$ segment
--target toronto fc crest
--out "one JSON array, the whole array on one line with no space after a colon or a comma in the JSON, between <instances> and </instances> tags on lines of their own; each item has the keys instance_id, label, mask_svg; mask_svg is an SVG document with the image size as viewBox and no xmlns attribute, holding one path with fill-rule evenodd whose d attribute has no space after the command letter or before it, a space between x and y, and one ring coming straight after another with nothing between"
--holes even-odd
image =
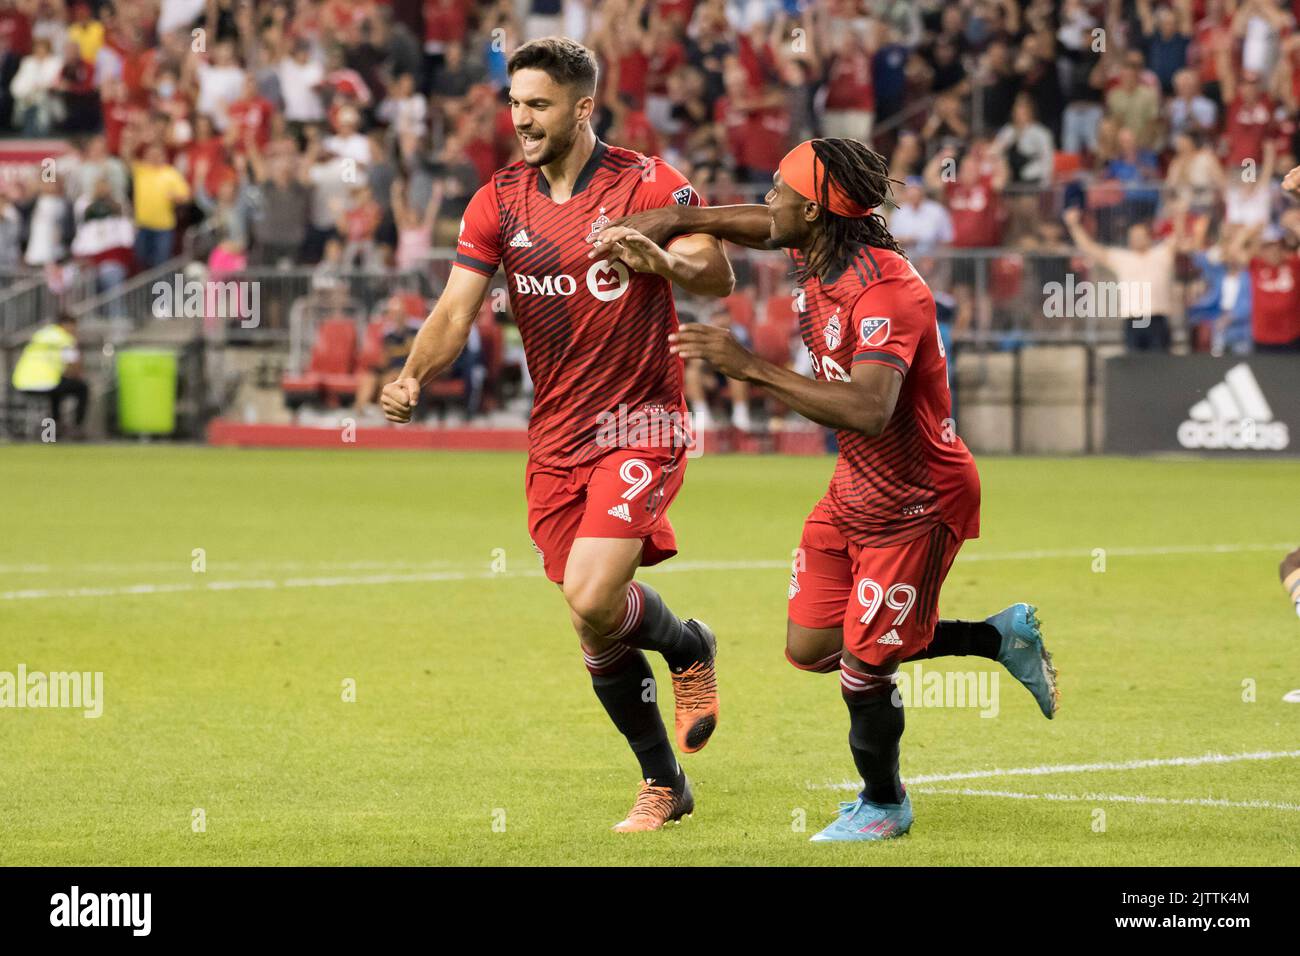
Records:
<instances>
[{"instance_id":1,"label":"toronto fc crest","mask_svg":"<svg viewBox=\"0 0 1300 956\"><path fill-rule=\"evenodd\" d=\"M837 349L842 339L842 331L837 310L831 317L824 330L824 336L828 350L833 351Z\"/></svg>"},{"instance_id":2,"label":"toronto fc crest","mask_svg":"<svg viewBox=\"0 0 1300 956\"><path fill-rule=\"evenodd\" d=\"M597 219L592 222L589 234L587 238L588 242L592 241L601 230L612 221L605 215L605 207L601 206L599 210L599 215Z\"/></svg>"}]
</instances>

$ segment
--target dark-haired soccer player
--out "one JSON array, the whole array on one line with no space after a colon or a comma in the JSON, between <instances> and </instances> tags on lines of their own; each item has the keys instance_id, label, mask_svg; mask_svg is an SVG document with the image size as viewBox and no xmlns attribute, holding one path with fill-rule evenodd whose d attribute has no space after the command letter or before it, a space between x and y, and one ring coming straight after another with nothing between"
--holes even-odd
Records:
<instances>
[{"instance_id":1,"label":"dark-haired soccer player","mask_svg":"<svg viewBox=\"0 0 1300 956\"><path fill-rule=\"evenodd\" d=\"M850 714L849 744L865 788L814 841L879 840L903 834L912 824L912 808L900 780L898 762L904 714L892 691L898 664L922 657L971 654L1001 661L1031 692L1049 719L1059 706L1055 675L1032 605L1016 604L982 622L938 621L940 587L963 540L978 536L979 480L972 456L953 428L944 348L937 328L933 295L874 211L889 199L888 166L883 158L855 140L827 138L803 142L782 160L765 204L664 210L632 216L594 238L593 256L600 256L628 227L657 242L679 233L706 233L752 248L790 248L799 284L795 294L801 332L817 378L811 379L753 356L725 330L705 325L683 327L673 338L682 358L704 358L729 377L758 384L813 421L837 430L841 453L828 491L807 519L789 589L786 655L797 668L819 672L840 671L842 692Z\"/></svg>"},{"instance_id":2,"label":"dark-haired soccer player","mask_svg":"<svg viewBox=\"0 0 1300 956\"><path fill-rule=\"evenodd\" d=\"M550 580L561 585L597 696L638 757L643 781L631 812L614 830L655 830L692 812L694 799L667 736L651 687L652 670L642 648L662 653L672 673L678 748L693 753L707 743L718 721L714 636L703 623L678 619L654 590L633 578L638 567L659 563L677 552L667 511L682 485L687 447L681 361L670 354L668 337L677 327L671 282L703 295L730 295L735 280L717 239L688 234L661 248L627 232L602 261L589 260L587 241L614 218L658 206L699 204L698 196L682 175L663 161L598 141L591 127L597 64L591 51L572 40L550 37L524 44L509 57L510 107L524 158L498 171L473 197L462 221L455 267L398 380L384 388L381 402L390 421L408 422L422 385L450 366L461 351L494 272L502 266L535 388L525 483L531 536Z\"/></svg>"}]
</instances>

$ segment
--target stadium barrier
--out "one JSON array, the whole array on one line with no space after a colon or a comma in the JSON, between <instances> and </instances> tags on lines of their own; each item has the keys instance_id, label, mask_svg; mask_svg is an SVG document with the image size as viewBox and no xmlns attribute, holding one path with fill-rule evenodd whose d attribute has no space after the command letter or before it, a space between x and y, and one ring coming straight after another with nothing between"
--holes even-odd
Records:
<instances>
[{"instance_id":1,"label":"stadium barrier","mask_svg":"<svg viewBox=\"0 0 1300 956\"><path fill-rule=\"evenodd\" d=\"M1105 451L1114 453L1167 452L1268 457L1298 453L1291 431L1300 425L1300 393L1296 355L1255 354L1246 356L1116 356L1107 361Z\"/></svg>"},{"instance_id":2,"label":"stadium barrier","mask_svg":"<svg viewBox=\"0 0 1300 956\"><path fill-rule=\"evenodd\" d=\"M14 278L12 282L0 289L0 338L6 339L29 332L74 304L94 295L96 278L93 270L71 265L57 268L53 283L50 274L43 270L9 274Z\"/></svg>"},{"instance_id":3,"label":"stadium barrier","mask_svg":"<svg viewBox=\"0 0 1300 956\"><path fill-rule=\"evenodd\" d=\"M1104 444L1106 359L1122 351L1123 321L1096 312L1057 314L1048 306L1052 283L1106 281L1104 270L1087 271L1077 251L1067 246L1053 249L941 249L912 258L951 320L959 320L961 295L968 297L966 322L951 326L951 370L958 431L977 451L1019 453L1084 453L1100 451ZM214 277L201 267L178 260L135 277L110 292L73 303L84 345L124 346L159 340L201 352L205 398L184 408L182 434L198 434L193 426L212 414L228 412L241 383L254 382L269 394L284 371L301 370L319 321L334 314L351 318L361 330L395 292L414 292L432 302L447 275L454 250L438 248L421 267L406 273L342 272L319 268L257 268ZM702 300L677 291L679 311L684 320L706 320L723 311L776 345L793 365L800 359L791 265L785 253L728 248L737 274L737 292L728 300ZM1185 350L1192 344L1181 317L1197 288L1189 281L1176 281L1175 350ZM269 397L244 401L244 420L274 423L279 409ZM108 383L92 382L98 398L111 388L111 367L96 368L93 348L87 351L91 376L106 376ZM497 275L488 308L509 312L504 279ZM10 286L28 296L31 276ZM182 362L182 379L193 368Z\"/></svg>"}]
</instances>

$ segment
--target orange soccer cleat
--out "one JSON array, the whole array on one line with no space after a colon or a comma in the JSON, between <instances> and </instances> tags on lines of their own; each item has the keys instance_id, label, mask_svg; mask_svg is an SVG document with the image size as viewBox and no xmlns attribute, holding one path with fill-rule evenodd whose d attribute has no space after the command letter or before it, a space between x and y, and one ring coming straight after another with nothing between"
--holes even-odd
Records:
<instances>
[{"instance_id":1,"label":"orange soccer cleat","mask_svg":"<svg viewBox=\"0 0 1300 956\"><path fill-rule=\"evenodd\" d=\"M706 625L692 618L683 623L701 635L708 650L708 656L680 673L673 673L672 678L675 703L675 725L678 748L682 753L693 753L703 748L715 730L719 719L719 698L716 679L716 637Z\"/></svg>"},{"instance_id":2,"label":"orange soccer cleat","mask_svg":"<svg viewBox=\"0 0 1300 956\"><path fill-rule=\"evenodd\" d=\"M643 780L633 806L624 820L612 827L615 832L641 832L658 830L670 823L678 823L694 811L694 801L687 778L682 773L680 790L671 786L658 786L647 780Z\"/></svg>"}]
</instances>

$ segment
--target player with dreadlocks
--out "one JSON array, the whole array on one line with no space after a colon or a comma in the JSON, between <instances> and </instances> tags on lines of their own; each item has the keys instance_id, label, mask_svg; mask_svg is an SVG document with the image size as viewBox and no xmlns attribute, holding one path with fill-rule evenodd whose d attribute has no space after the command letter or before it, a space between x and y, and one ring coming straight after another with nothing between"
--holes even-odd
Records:
<instances>
[{"instance_id":1,"label":"player with dreadlocks","mask_svg":"<svg viewBox=\"0 0 1300 956\"><path fill-rule=\"evenodd\" d=\"M753 355L723 329L703 324L683 327L671 340L682 358L703 358L733 379L754 383L814 422L837 430L840 452L829 490L808 516L789 583L786 657L796 668L821 673L838 671L850 718L849 746L865 787L813 841L881 840L907 832L913 811L899 776L899 745L905 722L894 676L903 661L951 655L976 655L1000 661L1029 689L1048 718L1058 709L1056 678L1032 604L1017 603L983 621L938 620L939 590L963 540L978 536L980 487L973 457L954 430L944 348L938 332L933 295L891 235L878 209L891 199L887 165L882 157L855 140L826 138L803 142L783 158L764 205L665 208L637 214L606 227L594 240L593 258L605 256L614 242L664 241L676 234L708 234L754 249L789 249L796 275L794 306L816 378L810 379Z\"/></svg>"}]
</instances>

